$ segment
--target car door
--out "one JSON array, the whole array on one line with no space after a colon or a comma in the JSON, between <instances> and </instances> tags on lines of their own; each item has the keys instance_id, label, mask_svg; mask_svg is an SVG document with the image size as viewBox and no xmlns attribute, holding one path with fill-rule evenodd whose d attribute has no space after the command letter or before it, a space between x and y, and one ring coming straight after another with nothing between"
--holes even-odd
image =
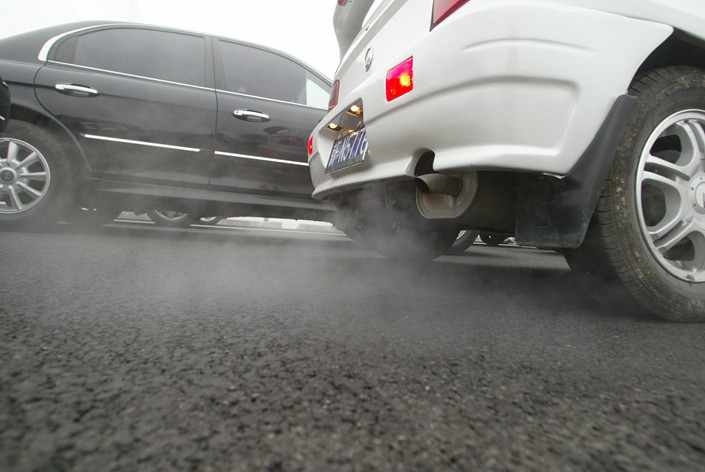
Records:
<instances>
[{"instance_id":1,"label":"car door","mask_svg":"<svg viewBox=\"0 0 705 472\"><path fill-rule=\"evenodd\" d=\"M9 120L9 116L11 104L10 92L8 84L0 77L0 132L5 130L7 126Z\"/></svg>"},{"instance_id":2,"label":"car door","mask_svg":"<svg viewBox=\"0 0 705 472\"><path fill-rule=\"evenodd\" d=\"M290 196L296 198L309 198L313 190L308 167L308 140L311 132L326 111L330 86L327 80L290 58L262 48L221 39L214 39L218 109L217 137L211 186L216 189L265 195Z\"/></svg>"},{"instance_id":3,"label":"car door","mask_svg":"<svg viewBox=\"0 0 705 472\"><path fill-rule=\"evenodd\" d=\"M101 178L161 185L182 185L207 188L210 174L210 152L204 151L213 147L216 116L216 98L213 86L212 57L209 40L202 36L142 27L107 27L96 30L82 31L63 39L49 52L49 60L36 77L36 90L39 101L71 131L83 148L92 171Z\"/></svg>"}]
</instances>

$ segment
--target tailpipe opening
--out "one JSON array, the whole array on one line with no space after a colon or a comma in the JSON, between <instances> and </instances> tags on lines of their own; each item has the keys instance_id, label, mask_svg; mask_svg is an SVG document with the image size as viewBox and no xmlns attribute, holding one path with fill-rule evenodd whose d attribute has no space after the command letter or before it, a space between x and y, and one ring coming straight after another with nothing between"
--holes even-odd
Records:
<instances>
[{"instance_id":1,"label":"tailpipe opening","mask_svg":"<svg viewBox=\"0 0 705 472\"><path fill-rule=\"evenodd\" d=\"M421 155L415 168L415 179L417 191L417 206L423 216L430 219L451 219L459 217L472 205L477 191L477 174L472 172L449 174L442 174L434 171L433 166L435 155L432 151L428 151Z\"/></svg>"},{"instance_id":2,"label":"tailpipe opening","mask_svg":"<svg viewBox=\"0 0 705 472\"><path fill-rule=\"evenodd\" d=\"M462 179L453 175L443 174L428 174L416 177L417 188L424 193L430 193L446 195L454 197L458 197L462 191L463 188Z\"/></svg>"}]
</instances>

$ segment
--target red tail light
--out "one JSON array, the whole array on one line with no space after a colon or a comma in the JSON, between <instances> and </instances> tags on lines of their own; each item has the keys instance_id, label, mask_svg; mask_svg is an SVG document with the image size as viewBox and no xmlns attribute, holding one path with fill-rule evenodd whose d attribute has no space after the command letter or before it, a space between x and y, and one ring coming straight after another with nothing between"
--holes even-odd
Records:
<instances>
[{"instance_id":1,"label":"red tail light","mask_svg":"<svg viewBox=\"0 0 705 472\"><path fill-rule=\"evenodd\" d=\"M436 26L447 18L453 13L457 10L463 5L470 0L434 0L433 9L432 28Z\"/></svg>"},{"instance_id":2,"label":"red tail light","mask_svg":"<svg viewBox=\"0 0 705 472\"><path fill-rule=\"evenodd\" d=\"M413 90L414 85L413 76L413 56L389 70L386 77L386 95L387 101L391 101Z\"/></svg>"},{"instance_id":3,"label":"red tail light","mask_svg":"<svg viewBox=\"0 0 705 472\"><path fill-rule=\"evenodd\" d=\"M310 157L313 153L313 135L311 135L309 139L308 146L308 154Z\"/></svg>"},{"instance_id":4,"label":"red tail light","mask_svg":"<svg viewBox=\"0 0 705 472\"><path fill-rule=\"evenodd\" d=\"M338 5L343 6L345 6L348 0L338 0Z\"/></svg>"},{"instance_id":5,"label":"red tail light","mask_svg":"<svg viewBox=\"0 0 705 472\"><path fill-rule=\"evenodd\" d=\"M331 90L330 98L328 106L328 111L331 111L338 103L339 97L340 83L337 79L333 85L332 89Z\"/></svg>"}]
</instances>

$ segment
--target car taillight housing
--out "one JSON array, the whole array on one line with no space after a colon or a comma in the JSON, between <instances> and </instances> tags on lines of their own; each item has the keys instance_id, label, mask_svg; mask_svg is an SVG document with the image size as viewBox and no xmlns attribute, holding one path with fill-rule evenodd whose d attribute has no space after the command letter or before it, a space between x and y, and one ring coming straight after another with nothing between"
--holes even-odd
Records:
<instances>
[{"instance_id":1,"label":"car taillight housing","mask_svg":"<svg viewBox=\"0 0 705 472\"><path fill-rule=\"evenodd\" d=\"M451 15L463 5L470 0L434 0L433 6L432 29Z\"/></svg>"},{"instance_id":2,"label":"car taillight housing","mask_svg":"<svg viewBox=\"0 0 705 472\"><path fill-rule=\"evenodd\" d=\"M328 107L328 111L331 111L338 103L339 98L340 84L339 80L336 80L333 85L331 90L329 102Z\"/></svg>"},{"instance_id":3,"label":"car taillight housing","mask_svg":"<svg viewBox=\"0 0 705 472\"><path fill-rule=\"evenodd\" d=\"M388 71L386 78L386 95L387 101L391 101L404 95L413 90L414 86L413 73L413 56L412 56Z\"/></svg>"},{"instance_id":4,"label":"car taillight housing","mask_svg":"<svg viewBox=\"0 0 705 472\"><path fill-rule=\"evenodd\" d=\"M345 6L348 0L338 0L338 5Z\"/></svg>"},{"instance_id":5,"label":"car taillight housing","mask_svg":"<svg viewBox=\"0 0 705 472\"><path fill-rule=\"evenodd\" d=\"M308 146L308 154L310 157L313 153L313 135L311 135L309 139Z\"/></svg>"}]
</instances>

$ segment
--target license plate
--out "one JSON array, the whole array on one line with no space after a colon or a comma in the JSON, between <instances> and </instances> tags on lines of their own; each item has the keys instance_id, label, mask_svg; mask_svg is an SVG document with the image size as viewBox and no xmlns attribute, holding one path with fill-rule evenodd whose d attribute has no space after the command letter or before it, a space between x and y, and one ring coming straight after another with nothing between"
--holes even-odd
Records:
<instances>
[{"instance_id":1,"label":"license plate","mask_svg":"<svg viewBox=\"0 0 705 472\"><path fill-rule=\"evenodd\" d=\"M364 124L349 133L336 139L326 168L325 173L333 172L363 162L364 160L368 145L366 137L366 132Z\"/></svg>"}]
</instances>

